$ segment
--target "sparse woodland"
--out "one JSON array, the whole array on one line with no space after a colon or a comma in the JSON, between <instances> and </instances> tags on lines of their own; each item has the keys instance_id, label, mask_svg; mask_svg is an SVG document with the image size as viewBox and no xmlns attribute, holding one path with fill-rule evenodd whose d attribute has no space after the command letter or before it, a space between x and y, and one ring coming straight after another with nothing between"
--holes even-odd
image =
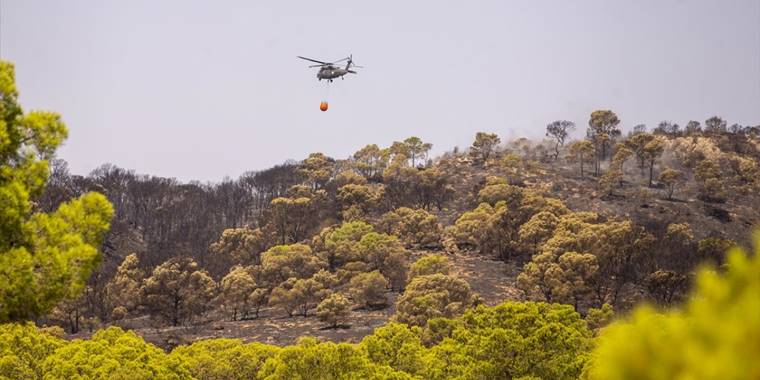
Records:
<instances>
[{"instance_id":1,"label":"sparse woodland","mask_svg":"<svg viewBox=\"0 0 760 380\"><path fill-rule=\"evenodd\" d=\"M760 291L760 251L750 256L752 229L760 219L760 126L730 125L718 116L681 125L666 120L653 128L623 123L611 109L592 112L586 127L564 120L547 123L545 140L502 141L496 133L477 133L471 146L431 157L432 144L413 136L385 147L369 144L345 159L319 154L217 183L191 183L135 173L106 163L85 177L71 174L54 152L68 134L58 114L20 109L12 64L1 62L0 75L0 323L0 378L19 379L323 379L353 378L402 379L608 379L677 378L748 379L760 377L760 314L755 312ZM303 335L329 334L330 340L303 336L293 344L271 344L266 334L251 336L224 335L232 328L280 323L319 326ZM463 275L462 259L505 269L494 285L512 290L509 297L484 293ZM362 316L380 312L382 326L360 331ZM689 352L672 351L678 345L692 347Z\"/></svg>"}]
</instances>

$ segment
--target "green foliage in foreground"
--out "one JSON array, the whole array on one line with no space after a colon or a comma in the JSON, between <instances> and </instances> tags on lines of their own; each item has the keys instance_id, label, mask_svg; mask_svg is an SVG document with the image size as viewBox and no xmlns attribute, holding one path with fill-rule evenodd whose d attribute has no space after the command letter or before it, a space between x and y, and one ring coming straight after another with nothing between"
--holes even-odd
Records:
<instances>
[{"instance_id":1,"label":"green foliage in foreground","mask_svg":"<svg viewBox=\"0 0 760 380\"><path fill-rule=\"evenodd\" d=\"M283 348L257 343L246 344L234 339L213 339L178 347L168 354L134 334L114 327L99 331L89 340L64 341L37 329L32 324L22 325L8 324L0 326L0 378L19 379L329 379L392 379L513 378L528 376L557 379L571 379L579 376L591 343L591 333L582 319L570 306L539 303L508 303L495 307L479 307L456 319L434 319L425 328L392 323L381 328L358 344L319 342L312 338L303 338L297 344Z\"/></svg>"},{"instance_id":2,"label":"green foliage in foreground","mask_svg":"<svg viewBox=\"0 0 760 380\"><path fill-rule=\"evenodd\" d=\"M246 344L234 339L213 339L179 347L167 354L136 335L113 327L96 333L91 339L67 342L27 323L0 325L0 379L324 379L480 379L511 378L520 379L760 379L760 252L760 238L758 234L756 254L750 258L740 250L731 251L725 275L708 270L700 271L695 292L683 309L659 313L648 307L640 307L627 319L603 328L596 344L586 322L568 305L527 302L509 302L493 307L479 306L454 319L434 318L421 327L391 322L357 344L319 342L312 338L303 338L297 344L283 348L257 343Z\"/></svg>"},{"instance_id":3,"label":"green foliage in foreground","mask_svg":"<svg viewBox=\"0 0 760 380\"><path fill-rule=\"evenodd\" d=\"M750 258L738 248L729 251L728 272L722 276L711 270L701 270L694 293L683 309L660 313L648 307L641 307L635 311L629 320L615 323L604 330L585 377L589 379L759 379L760 374L760 232L755 237L755 254Z\"/></svg>"},{"instance_id":4,"label":"green foliage in foreground","mask_svg":"<svg viewBox=\"0 0 760 380\"><path fill-rule=\"evenodd\" d=\"M14 66L8 62L0 61L0 322L31 319L46 313L62 299L76 297L100 259L98 249L107 230L113 213L111 205L102 194L90 193L62 205L52 213L35 212L33 199L43 192L49 173L48 161L67 135L67 130L59 115L49 112L35 111L24 113L17 101L18 95L15 85Z\"/></svg>"},{"instance_id":5,"label":"green foliage in foreground","mask_svg":"<svg viewBox=\"0 0 760 380\"><path fill-rule=\"evenodd\" d=\"M55 350L64 345L65 341L40 331L29 321L24 324L10 324L0 325L0 379L41 379L43 374L41 364L44 359L51 356Z\"/></svg>"}]
</instances>

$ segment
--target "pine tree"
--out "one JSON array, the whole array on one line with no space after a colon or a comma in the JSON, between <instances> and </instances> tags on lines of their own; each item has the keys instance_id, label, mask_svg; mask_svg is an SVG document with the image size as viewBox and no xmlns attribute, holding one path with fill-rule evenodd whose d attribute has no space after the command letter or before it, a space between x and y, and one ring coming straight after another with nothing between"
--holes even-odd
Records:
<instances>
[{"instance_id":1,"label":"pine tree","mask_svg":"<svg viewBox=\"0 0 760 380\"><path fill-rule=\"evenodd\" d=\"M46 313L61 299L75 299L101 258L99 250L113 214L112 206L102 194L89 193L62 205L55 211L49 214L36 211L33 200L43 192L50 170L47 162L54 157L55 150L67 136L67 130L59 115L51 112L33 111L24 113L17 101L18 95L15 85L13 64L0 60L0 280L0 322L31 319Z\"/></svg>"}]
</instances>

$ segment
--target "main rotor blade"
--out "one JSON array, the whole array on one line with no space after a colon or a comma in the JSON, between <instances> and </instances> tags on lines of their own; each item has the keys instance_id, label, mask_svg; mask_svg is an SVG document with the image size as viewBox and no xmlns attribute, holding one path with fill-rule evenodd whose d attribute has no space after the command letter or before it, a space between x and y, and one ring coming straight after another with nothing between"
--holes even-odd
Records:
<instances>
[{"instance_id":1,"label":"main rotor blade","mask_svg":"<svg viewBox=\"0 0 760 380\"><path fill-rule=\"evenodd\" d=\"M313 68L316 67L323 67L332 65L327 63L325 64L311 65L307 67Z\"/></svg>"},{"instance_id":2,"label":"main rotor blade","mask_svg":"<svg viewBox=\"0 0 760 380\"><path fill-rule=\"evenodd\" d=\"M313 62L322 64L323 65L329 64L330 63L320 61L305 57L299 56L297 56L298 58Z\"/></svg>"}]
</instances>

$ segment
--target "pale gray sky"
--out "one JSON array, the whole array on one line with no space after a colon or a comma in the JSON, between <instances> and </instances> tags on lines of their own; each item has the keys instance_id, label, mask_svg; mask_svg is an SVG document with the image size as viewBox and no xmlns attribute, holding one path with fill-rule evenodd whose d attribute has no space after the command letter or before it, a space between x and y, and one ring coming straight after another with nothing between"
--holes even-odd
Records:
<instances>
[{"instance_id":1,"label":"pale gray sky","mask_svg":"<svg viewBox=\"0 0 760 380\"><path fill-rule=\"evenodd\" d=\"M618 113L625 128L645 122L650 128L665 119L684 124L688 119L704 120L714 113L739 124L760 124L760 0L692 1L351 1L75 1L0 0L0 58L15 62L22 104L28 109L49 109L63 114L71 135L60 153L75 173L84 174L105 162L155 175L214 181L253 169L262 169L290 158L299 159L316 150L341 159L370 142L385 145L414 134L434 144L436 152L469 145L477 130L496 132L503 138L543 136L545 125L556 118L573 120L584 130L591 110L609 107ZM332 85L328 113L317 110L325 87L296 55L332 60L351 54L364 69L358 75Z\"/></svg>"}]
</instances>

